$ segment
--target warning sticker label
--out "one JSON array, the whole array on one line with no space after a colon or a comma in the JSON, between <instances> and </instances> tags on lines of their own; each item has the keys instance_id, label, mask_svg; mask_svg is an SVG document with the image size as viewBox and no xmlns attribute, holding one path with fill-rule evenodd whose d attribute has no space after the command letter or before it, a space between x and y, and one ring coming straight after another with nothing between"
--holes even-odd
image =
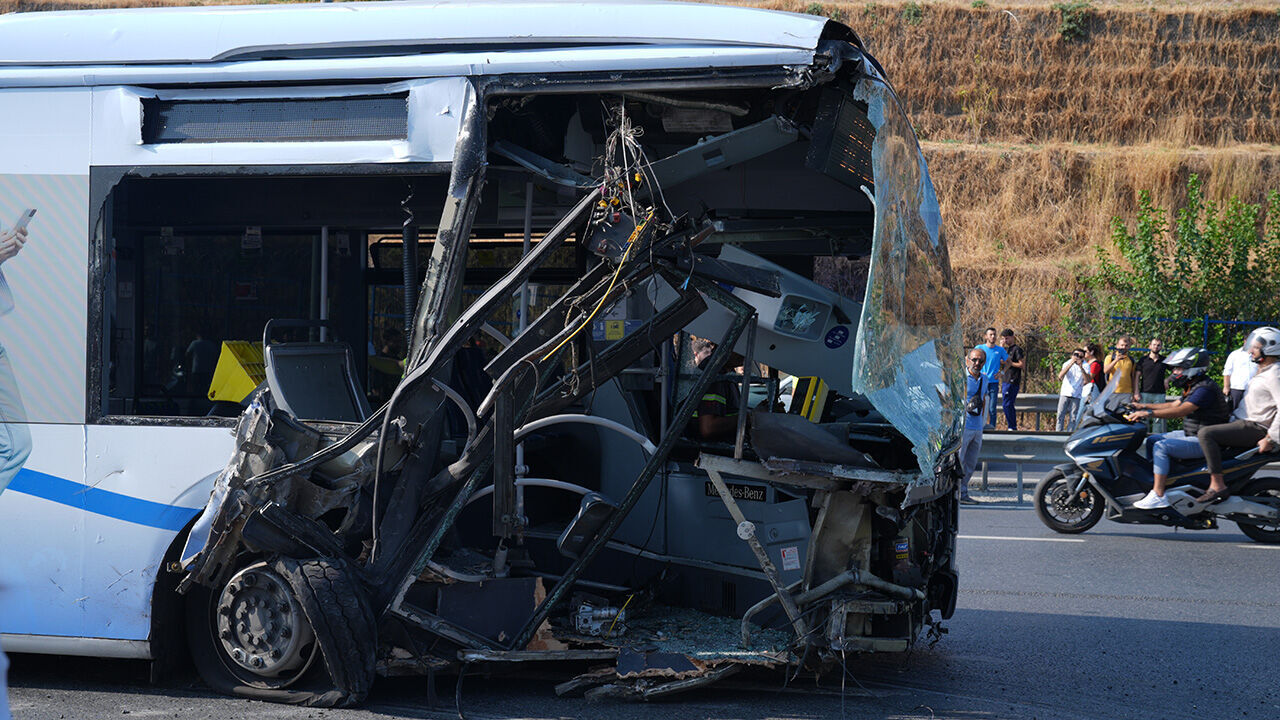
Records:
<instances>
[{"instance_id":1,"label":"warning sticker label","mask_svg":"<svg viewBox=\"0 0 1280 720\"><path fill-rule=\"evenodd\" d=\"M782 567L783 570L800 570L800 562L798 548L797 546L788 546L781 549Z\"/></svg>"}]
</instances>

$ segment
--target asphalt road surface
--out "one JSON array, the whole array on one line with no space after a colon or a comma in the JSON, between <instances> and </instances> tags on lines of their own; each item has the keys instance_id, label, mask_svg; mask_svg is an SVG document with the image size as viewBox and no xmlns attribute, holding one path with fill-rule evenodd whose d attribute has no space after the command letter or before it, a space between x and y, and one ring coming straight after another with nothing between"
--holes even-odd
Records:
<instances>
[{"instance_id":1,"label":"asphalt road surface","mask_svg":"<svg viewBox=\"0 0 1280 720\"><path fill-rule=\"evenodd\" d=\"M961 519L961 595L948 635L933 649L921 647L906 655L851 659L843 694L837 677L819 691L782 690L777 677L749 677L654 704L557 698L550 688L557 677L540 680L466 676L460 697L466 718L743 718L952 718L966 720L990 718L1084 719L1131 718L1280 718L1280 547L1253 544L1233 527L1201 532L1102 523L1084 536L1058 536L1042 526L1027 505L997 503L963 508ZM16 720L67 718L323 718L327 719L456 718L453 679L441 680L437 708L429 709L423 679L380 680L367 704L356 710L325 710L280 706L210 695L197 681L161 688L146 685L143 663L20 656L12 658L10 701Z\"/></svg>"}]
</instances>

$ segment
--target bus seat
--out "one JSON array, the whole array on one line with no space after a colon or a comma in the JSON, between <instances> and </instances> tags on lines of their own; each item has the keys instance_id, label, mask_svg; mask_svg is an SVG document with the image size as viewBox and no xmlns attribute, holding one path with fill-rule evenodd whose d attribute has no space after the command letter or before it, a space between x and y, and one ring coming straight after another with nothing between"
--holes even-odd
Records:
<instances>
[{"instance_id":1,"label":"bus seat","mask_svg":"<svg viewBox=\"0 0 1280 720\"><path fill-rule=\"evenodd\" d=\"M347 422L361 422L369 416L371 411L356 379L354 357L349 346L343 342L333 341L271 342L271 330L281 327L311 327L321 324L313 321L271 320L264 329L263 354L267 384L277 405L298 419Z\"/></svg>"}]
</instances>

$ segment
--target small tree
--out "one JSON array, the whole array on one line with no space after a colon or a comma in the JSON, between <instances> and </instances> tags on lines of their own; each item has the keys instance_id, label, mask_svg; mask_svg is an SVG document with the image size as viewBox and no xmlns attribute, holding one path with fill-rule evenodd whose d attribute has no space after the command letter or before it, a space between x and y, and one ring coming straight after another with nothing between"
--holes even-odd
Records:
<instances>
[{"instance_id":1,"label":"small tree","mask_svg":"<svg viewBox=\"0 0 1280 720\"><path fill-rule=\"evenodd\" d=\"M1111 248L1100 246L1098 267L1080 278L1084 291L1058 295L1067 312L1063 325L1067 335L1104 337L1119 332L1137 333L1141 344L1144 337L1161 336L1168 347L1202 344L1203 325L1176 321L1209 318L1220 320L1280 320L1280 194L1273 190L1267 197L1265 217L1260 205L1245 203L1234 197L1223 205L1204 199L1200 178L1194 175L1188 180L1186 205L1170 223L1166 210L1153 206L1149 192L1141 193L1137 215L1131 225L1118 217L1112 221ZM1208 342L1218 364L1238 343L1243 327L1213 324ZM1114 317L1140 318L1118 322Z\"/></svg>"}]
</instances>

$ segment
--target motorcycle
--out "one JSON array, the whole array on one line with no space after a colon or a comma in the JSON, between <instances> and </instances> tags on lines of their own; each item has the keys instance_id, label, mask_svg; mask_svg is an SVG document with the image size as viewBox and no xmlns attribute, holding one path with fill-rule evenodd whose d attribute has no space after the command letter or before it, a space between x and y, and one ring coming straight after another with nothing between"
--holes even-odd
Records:
<instances>
[{"instance_id":1,"label":"motorcycle","mask_svg":"<svg viewBox=\"0 0 1280 720\"><path fill-rule=\"evenodd\" d=\"M1195 502L1209 487L1209 473L1202 457L1173 462L1165 495L1172 507L1144 510L1132 507L1153 485L1153 465L1146 451L1147 425L1127 418L1133 409L1114 395L1114 382L1086 408L1077 429L1063 446L1071 462L1056 466L1038 483L1032 500L1038 516L1047 527L1062 534L1079 534L1091 529L1105 514L1109 520L1124 523L1153 524L1197 530L1217 529L1219 519L1235 522L1243 533L1256 542L1280 544L1280 476L1254 476L1261 468L1280 459L1275 453L1260 454L1257 448L1224 448L1223 472L1232 496L1215 504Z\"/></svg>"}]
</instances>

